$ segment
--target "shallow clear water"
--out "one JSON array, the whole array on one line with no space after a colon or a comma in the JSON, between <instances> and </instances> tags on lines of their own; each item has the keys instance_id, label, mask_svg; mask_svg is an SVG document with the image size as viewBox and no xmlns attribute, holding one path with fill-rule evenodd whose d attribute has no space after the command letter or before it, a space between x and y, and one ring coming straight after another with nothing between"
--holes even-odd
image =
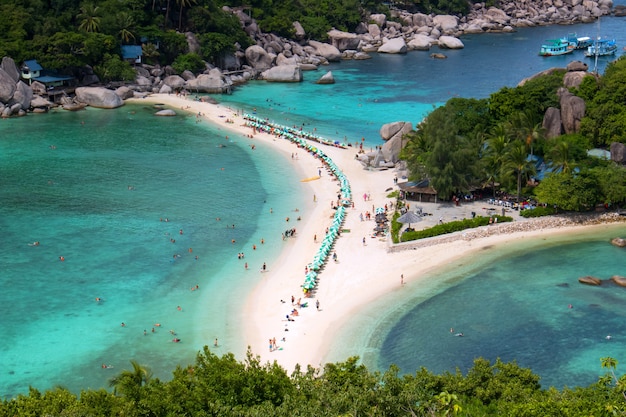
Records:
<instances>
[{"instance_id":1,"label":"shallow clear water","mask_svg":"<svg viewBox=\"0 0 626 417\"><path fill-rule=\"evenodd\" d=\"M384 369L394 362L405 372L411 372L423 366L434 372L454 371L457 367L464 372L472 366L474 358L483 357L493 361L497 358L507 361L516 360L519 365L530 368L541 376L543 386L588 385L604 373L600 366L600 357L610 356L619 358L626 347L626 322L622 306L626 300L626 290L608 282L599 287L588 287L577 282L578 277L588 275L609 279L613 275L623 275L626 262L626 250L610 245L609 238L626 234L626 226L622 225L603 232L571 237L567 240L526 242L515 250L500 251L497 247L487 249L479 268L472 264L462 265L444 276L448 286L427 300L410 299L402 304L400 318L388 328L381 328L377 336L382 342L376 366ZM461 331L464 337L453 337Z\"/></svg>"},{"instance_id":2,"label":"shallow clear water","mask_svg":"<svg viewBox=\"0 0 626 417\"><path fill-rule=\"evenodd\" d=\"M255 266L275 258L281 248L282 211L302 206L302 184L293 176L290 163L260 147L252 152L245 138L225 138L224 132L195 123L195 117L153 118L154 108L128 105L116 110L63 111L0 121L0 272L0 396L8 397L27 392L29 384L45 390L59 384L73 389L106 387L109 376L128 367L131 358L150 366L158 377L166 379L175 365L191 363L199 349L219 337L218 353L232 351L241 356L246 346L240 339L237 310L256 282ZM330 86L313 84L324 72L305 73L305 82L297 84L252 83L218 99L288 124L306 125L329 137L381 144L378 134L381 124L401 120L418 123L433 107L454 96L482 97L549 67L562 65L581 56L539 58L536 53L541 41L575 31L582 35L595 31L594 24L527 29L511 34L494 34L464 37L465 50L446 51L447 60L431 60L424 51L401 56L375 56L371 61L345 62L329 65L338 83ZM417 341L425 338L418 328L408 331L394 326L403 315L430 297L428 318L441 318L431 331L443 331L447 348L435 343L419 350L467 358L484 348L452 344L473 342L473 335L483 333L496 344L485 355L526 358L527 354L509 342L518 316L538 292L572 298L576 295L553 283L527 287L531 295L522 295L520 285L514 298L503 297L507 327L503 329L485 321L496 314L483 312L484 321L459 319L468 316L465 310L447 313L459 300L444 297L447 286L469 288L468 302L481 292L480 279L468 279L465 273L439 280L432 288L419 288L420 298L407 298L399 314L394 302L386 297L374 311L363 312L362 317L373 319L358 332L372 337L346 350L338 344L334 352L363 352L368 362L385 367L389 360L411 369ZM597 351L600 344L590 343L583 355L572 337L558 353L570 358L559 367L564 383L574 385L580 368L606 354ZM573 310L563 313L559 302L548 318L533 318L538 333L523 331L539 350L549 329L565 326L564 320L598 308L584 307L596 303L580 298ZM620 46L626 44L623 18L607 18L602 21L603 32L616 37ZM525 258L514 261L508 269L485 272L485 277L505 278L528 262ZM468 333L467 338L447 338L451 325ZM455 365L435 358L431 361L433 371ZM236 254L243 251L251 270L246 272ZM403 333L414 336L406 346L395 342ZM183 342L174 344L169 330L174 330ZM405 327L424 320L407 317ZM268 244L250 250L263 237ZM114 365L113 369L101 370L102 363ZM568 277L582 275L574 267ZM604 259L607 255L598 253L590 257ZM610 346L621 346L618 336ZM41 246L28 246L38 240Z\"/></svg>"},{"instance_id":3,"label":"shallow clear water","mask_svg":"<svg viewBox=\"0 0 626 417\"><path fill-rule=\"evenodd\" d=\"M158 377L167 378L176 365L191 363L199 349L219 336L220 353L231 351L241 355L246 349L239 335L238 309L255 282L259 265L276 257L282 245L282 212L299 205L301 184L294 178L289 162L279 159L261 146L252 151L244 138L225 138L224 133L195 122L193 117L159 118L152 115L154 109L135 105L110 111L93 109L80 113L61 112L1 122L0 149L0 225L4 233L0 245L0 286L0 330L4 337L0 341L0 392L4 397L27 391L29 383L43 389L59 384L74 389L105 386L115 369L127 369L132 358L149 365ZM172 343L172 329L183 342ZM237 259L238 252L245 252L245 261ZM101 364L113 365L114 369L102 370ZM247 260L251 270L243 270Z\"/></svg>"}]
</instances>

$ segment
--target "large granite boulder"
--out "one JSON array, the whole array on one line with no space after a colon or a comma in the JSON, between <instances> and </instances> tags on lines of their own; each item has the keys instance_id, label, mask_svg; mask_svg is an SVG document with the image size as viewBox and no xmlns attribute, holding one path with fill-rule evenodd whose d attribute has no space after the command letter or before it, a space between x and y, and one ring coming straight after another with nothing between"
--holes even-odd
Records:
<instances>
[{"instance_id":1,"label":"large granite boulder","mask_svg":"<svg viewBox=\"0 0 626 417\"><path fill-rule=\"evenodd\" d=\"M385 26L387 20L387 16L385 14L380 13L380 14L371 14L369 20L377 25L381 28Z\"/></svg>"},{"instance_id":2,"label":"large granite boulder","mask_svg":"<svg viewBox=\"0 0 626 417\"><path fill-rule=\"evenodd\" d=\"M458 28L458 19L456 16L448 15L437 15L433 17L433 25L438 28L439 28L442 33L454 33Z\"/></svg>"},{"instance_id":3,"label":"large granite boulder","mask_svg":"<svg viewBox=\"0 0 626 417\"><path fill-rule=\"evenodd\" d=\"M400 37L391 39L378 48L378 53L399 54L403 54L407 52L407 46L403 37Z\"/></svg>"},{"instance_id":4,"label":"large granite boulder","mask_svg":"<svg viewBox=\"0 0 626 417\"><path fill-rule=\"evenodd\" d=\"M4 56L0 64L0 68L4 70L14 81L16 84L20 79L20 72L17 66L12 58Z\"/></svg>"},{"instance_id":5,"label":"large granite boulder","mask_svg":"<svg viewBox=\"0 0 626 417\"><path fill-rule=\"evenodd\" d=\"M75 90L76 98L79 102L87 104L92 107L110 109L116 108L122 106L124 102L114 91L101 87L79 87Z\"/></svg>"},{"instance_id":6,"label":"large granite boulder","mask_svg":"<svg viewBox=\"0 0 626 417\"><path fill-rule=\"evenodd\" d=\"M327 61L332 62L338 62L341 60L342 56L341 52L334 46L329 44L316 41L309 41L309 45L315 50L317 55L324 57Z\"/></svg>"},{"instance_id":7,"label":"large granite boulder","mask_svg":"<svg viewBox=\"0 0 626 417\"><path fill-rule=\"evenodd\" d=\"M126 99L133 98L134 96L134 91L129 88L126 86L119 86L115 91L115 92L118 96L124 100Z\"/></svg>"},{"instance_id":8,"label":"large granite boulder","mask_svg":"<svg viewBox=\"0 0 626 417\"><path fill-rule=\"evenodd\" d=\"M167 85L173 89L174 90L178 90L184 87L186 82L185 79L178 75L172 75L168 76L163 79L163 83Z\"/></svg>"},{"instance_id":9,"label":"large granite boulder","mask_svg":"<svg viewBox=\"0 0 626 417\"><path fill-rule=\"evenodd\" d=\"M32 97L33 99L33 92L31 88L23 82L19 81L16 85L16 89L13 97L13 101L20 104L22 110L27 110L30 108Z\"/></svg>"},{"instance_id":10,"label":"large granite boulder","mask_svg":"<svg viewBox=\"0 0 626 417\"><path fill-rule=\"evenodd\" d=\"M328 72L318 79L316 83L319 84L334 84L335 82L335 80L331 71L328 71Z\"/></svg>"},{"instance_id":11,"label":"large granite boulder","mask_svg":"<svg viewBox=\"0 0 626 417\"><path fill-rule=\"evenodd\" d=\"M561 116L563 128L566 134L577 133L580 127L580 122L585 115L586 107L585 103L583 99L574 95L565 88L559 88L557 94L560 98Z\"/></svg>"},{"instance_id":12,"label":"large granite boulder","mask_svg":"<svg viewBox=\"0 0 626 417\"><path fill-rule=\"evenodd\" d=\"M360 38L354 33L345 32L333 29L328 32L328 36L330 40L332 45L336 47L339 51L354 50L358 48L360 42Z\"/></svg>"},{"instance_id":13,"label":"large granite boulder","mask_svg":"<svg viewBox=\"0 0 626 417\"><path fill-rule=\"evenodd\" d=\"M38 95L35 95L31 101L30 106L31 107L35 109L38 108L46 108L46 109L54 106L54 104L49 101Z\"/></svg>"},{"instance_id":14,"label":"large granite boulder","mask_svg":"<svg viewBox=\"0 0 626 417\"><path fill-rule=\"evenodd\" d=\"M219 69L211 69L208 74L201 74L195 79L187 81L186 88L193 91L208 93L226 93L230 91L232 85L224 78Z\"/></svg>"},{"instance_id":15,"label":"large granite boulder","mask_svg":"<svg viewBox=\"0 0 626 417\"><path fill-rule=\"evenodd\" d=\"M380 28L377 24L371 23L368 26L368 32L369 36L373 39L379 39L381 35L381 32Z\"/></svg>"},{"instance_id":16,"label":"large granite boulder","mask_svg":"<svg viewBox=\"0 0 626 417\"><path fill-rule=\"evenodd\" d=\"M618 142L612 142L610 148L611 160L618 163L622 164L626 164L626 144Z\"/></svg>"},{"instance_id":17,"label":"large granite boulder","mask_svg":"<svg viewBox=\"0 0 626 417\"><path fill-rule=\"evenodd\" d=\"M404 135L412 131L413 127L410 122L395 122L393 123L386 124L381 127L380 132L381 137L386 141L382 148L382 153L385 160L395 163L399 160L399 153L409 140L403 138Z\"/></svg>"},{"instance_id":18,"label":"large granite boulder","mask_svg":"<svg viewBox=\"0 0 626 417\"><path fill-rule=\"evenodd\" d=\"M611 244L618 247L622 247L622 248L626 247L626 239L624 238L616 237L611 240Z\"/></svg>"},{"instance_id":19,"label":"large granite boulder","mask_svg":"<svg viewBox=\"0 0 626 417\"><path fill-rule=\"evenodd\" d=\"M443 35L439 37L438 44L440 48L451 49L463 49L464 45L462 41L456 37Z\"/></svg>"},{"instance_id":20,"label":"large granite boulder","mask_svg":"<svg viewBox=\"0 0 626 417\"><path fill-rule=\"evenodd\" d=\"M252 45L245 50L245 57L249 65L253 67L256 71L263 71L269 69L272 65L274 57L266 52L261 46L256 45Z\"/></svg>"},{"instance_id":21,"label":"large granite boulder","mask_svg":"<svg viewBox=\"0 0 626 417\"><path fill-rule=\"evenodd\" d=\"M302 76L302 72L299 66L295 65L284 65L271 68L265 71L261 74L261 78L267 81L272 82L301 82L303 78Z\"/></svg>"},{"instance_id":22,"label":"large granite boulder","mask_svg":"<svg viewBox=\"0 0 626 417\"><path fill-rule=\"evenodd\" d=\"M409 50L423 50L428 51L433 43L433 39L426 35L422 34L417 34L408 42L407 46Z\"/></svg>"},{"instance_id":23,"label":"large granite boulder","mask_svg":"<svg viewBox=\"0 0 626 417\"><path fill-rule=\"evenodd\" d=\"M8 103L11 98L12 98L14 93L16 89L16 83L10 75L4 70L0 67L0 102L4 103Z\"/></svg>"},{"instance_id":24,"label":"large granite boulder","mask_svg":"<svg viewBox=\"0 0 626 417\"><path fill-rule=\"evenodd\" d=\"M562 123L560 110L554 107L549 107L546 111L542 123L542 128L544 129L546 138L549 139L560 136L562 133Z\"/></svg>"},{"instance_id":25,"label":"large granite boulder","mask_svg":"<svg viewBox=\"0 0 626 417\"><path fill-rule=\"evenodd\" d=\"M580 277L578 280L580 283L588 285L597 286L601 285L602 281L602 280L596 277L590 276L583 276L585 277Z\"/></svg>"},{"instance_id":26,"label":"large granite boulder","mask_svg":"<svg viewBox=\"0 0 626 417\"><path fill-rule=\"evenodd\" d=\"M588 66L586 63L579 61L571 61L566 67L567 72L574 71L586 71L588 70Z\"/></svg>"},{"instance_id":27,"label":"large granite boulder","mask_svg":"<svg viewBox=\"0 0 626 417\"><path fill-rule=\"evenodd\" d=\"M301 40L305 38L306 34L306 33L304 29L299 21L296 21L292 23L295 31L294 35L296 40Z\"/></svg>"},{"instance_id":28,"label":"large granite boulder","mask_svg":"<svg viewBox=\"0 0 626 417\"><path fill-rule=\"evenodd\" d=\"M567 88L573 87L578 89L584 78L589 74L585 71L570 71L565 74L563 80L563 86Z\"/></svg>"}]
</instances>

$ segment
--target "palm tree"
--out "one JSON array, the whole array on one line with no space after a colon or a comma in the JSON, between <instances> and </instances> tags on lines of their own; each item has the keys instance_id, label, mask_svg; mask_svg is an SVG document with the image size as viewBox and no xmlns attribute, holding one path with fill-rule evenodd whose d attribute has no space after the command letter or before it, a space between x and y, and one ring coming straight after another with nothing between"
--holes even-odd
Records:
<instances>
[{"instance_id":1,"label":"palm tree","mask_svg":"<svg viewBox=\"0 0 626 417\"><path fill-rule=\"evenodd\" d=\"M509 127L515 136L524 142L532 157L534 153L533 150L533 146L535 142L544 137L545 133L541 123L536 122L536 121L532 114L528 112L520 112L516 115L515 115L509 123Z\"/></svg>"},{"instance_id":2,"label":"palm tree","mask_svg":"<svg viewBox=\"0 0 626 417\"><path fill-rule=\"evenodd\" d=\"M617 388L621 391L626 400L626 393L625 388L623 383L615 374L615 370L617 366L618 362L617 360L611 357L602 357L601 360L601 367L609 369L613 380L615 383Z\"/></svg>"},{"instance_id":3,"label":"palm tree","mask_svg":"<svg viewBox=\"0 0 626 417\"><path fill-rule=\"evenodd\" d=\"M572 155L572 151L569 142L561 138L557 138L550 150L548 155L550 159L550 164L556 171L560 171L564 173L570 173L574 167L574 163Z\"/></svg>"},{"instance_id":4,"label":"palm tree","mask_svg":"<svg viewBox=\"0 0 626 417\"><path fill-rule=\"evenodd\" d=\"M161 55L160 54L155 44L148 42L150 43L143 44L142 47L142 52L144 57L146 58L146 62L152 64L156 63L157 58Z\"/></svg>"},{"instance_id":5,"label":"palm tree","mask_svg":"<svg viewBox=\"0 0 626 417\"><path fill-rule=\"evenodd\" d=\"M125 370L116 376L112 377L109 381L109 385L114 388L114 393L123 395L131 399L139 400L140 388L148 383L152 379L152 374L150 370L144 366L133 360L130 361L130 362L134 370Z\"/></svg>"},{"instance_id":6,"label":"palm tree","mask_svg":"<svg viewBox=\"0 0 626 417\"><path fill-rule=\"evenodd\" d=\"M493 192L493 196L495 199L496 187L496 182L502 174L504 162L504 157L511 140L504 124L499 124L493 128L486 143L482 160L484 161L483 170L485 177L485 181L491 184Z\"/></svg>"},{"instance_id":7,"label":"palm tree","mask_svg":"<svg viewBox=\"0 0 626 417\"><path fill-rule=\"evenodd\" d=\"M81 12L77 17L81 20L79 27L80 30L84 30L86 32L98 32L100 27L100 14L99 7L94 5L93 3L88 3L80 8Z\"/></svg>"},{"instance_id":8,"label":"palm tree","mask_svg":"<svg viewBox=\"0 0 626 417\"><path fill-rule=\"evenodd\" d=\"M121 12L117 15L117 19L120 29L118 33L122 42L127 43L132 39L133 40L136 38L132 32L135 24L134 18L129 13L125 12Z\"/></svg>"},{"instance_id":9,"label":"palm tree","mask_svg":"<svg viewBox=\"0 0 626 417\"><path fill-rule=\"evenodd\" d=\"M179 31L182 31L182 19L183 9L192 5L196 3L196 0L176 0L178 5L179 5L180 10L179 11Z\"/></svg>"},{"instance_id":10,"label":"palm tree","mask_svg":"<svg viewBox=\"0 0 626 417\"><path fill-rule=\"evenodd\" d=\"M522 178L526 175L534 173L535 167L532 161L528 157L525 144L519 141L514 141L508 146L503 159L504 164L503 166L505 172L516 175L517 179L517 201L521 202L521 196Z\"/></svg>"}]
</instances>

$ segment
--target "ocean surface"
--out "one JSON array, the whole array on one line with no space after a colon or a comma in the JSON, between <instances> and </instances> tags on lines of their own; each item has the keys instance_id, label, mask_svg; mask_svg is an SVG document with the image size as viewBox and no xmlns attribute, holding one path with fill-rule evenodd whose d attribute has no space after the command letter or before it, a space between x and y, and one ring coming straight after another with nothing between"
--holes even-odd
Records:
<instances>
[{"instance_id":1,"label":"ocean surface","mask_svg":"<svg viewBox=\"0 0 626 417\"><path fill-rule=\"evenodd\" d=\"M258 148L252 151L245 138L230 136L191 117L153 118L154 107L128 105L115 110L88 109L77 113L61 111L0 121L0 276L0 376L0 398L28 392L28 385L45 390L61 384L75 392L85 388L108 387L108 379L135 360L150 367L158 378L167 379L175 366L191 363L199 349L218 340L216 352L243 355L246 343L240 338L238 309L258 280L260 264L274 260L285 243L280 238L286 212L304 205L303 186L292 173L291 162ZM353 350L369 363L382 369L394 362L407 373L422 365L437 371L466 368L474 355L517 359L554 385L588 384L599 367L599 358L619 351L604 353L602 346L622 348L616 321L622 296L612 288L593 289L559 286L581 275L580 264L559 262L563 254L576 253L576 244L559 244L533 252L534 242L521 253L501 254L499 248L488 252L501 256L488 270L469 265L439 280L432 290L415 289L416 298L406 295L400 311L397 302L385 298L375 312L377 328L361 329L371 337ZM400 120L418 123L435 106L454 96L480 98L551 66L564 66L573 59L586 60L580 51L565 57L538 58L537 53L542 40L572 32L591 36L599 29L595 24L526 29L510 34L491 34L464 37L465 49L445 52L447 60L431 60L427 51L398 56L377 56L367 61L346 61L328 66L338 82L331 86L313 83L325 70L307 73L302 84L252 82L217 100L285 123L303 125L329 137L380 145L379 131L381 124ZM598 274L609 273L610 262L622 260L600 235L596 246L588 243L582 251L589 265L607 265ZM575 306L571 310L556 302L543 318L516 320L522 309L538 313L526 303L541 298L551 300L556 293ZM572 327L588 319L598 334L584 336L591 341L582 354L581 339L572 336L564 345L544 342L551 330L566 339ZM626 42L623 18L603 18L601 31L616 38L621 48ZM520 273L557 263L557 271L540 275L539 281L520 285ZM468 337L445 339L450 349L441 349L429 332L441 332L447 338L451 326L462 330ZM533 356L518 348L520 341L510 339L515 332L536 349ZM487 276L508 298L485 291ZM498 298L498 315L482 308L493 301L480 295ZM531 362L531 358L564 357L561 362ZM507 317L505 330L489 322ZM606 332L616 334L609 345L602 343ZM478 345L477 340L492 340L494 348ZM598 326L596 320L607 321L607 328ZM350 353L339 345L334 352ZM580 315L603 312L601 316Z\"/></svg>"}]
</instances>

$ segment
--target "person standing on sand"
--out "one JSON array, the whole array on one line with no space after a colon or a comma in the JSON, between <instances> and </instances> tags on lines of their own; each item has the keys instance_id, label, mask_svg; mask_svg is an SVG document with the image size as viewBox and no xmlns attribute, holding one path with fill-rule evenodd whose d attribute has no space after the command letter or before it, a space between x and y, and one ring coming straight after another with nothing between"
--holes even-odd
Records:
<instances>
[{"instance_id":1,"label":"person standing on sand","mask_svg":"<svg viewBox=\"0 0 626 417\"><path fill-rule=\"evenodd\" d=\"M366 239L364 236L362 240L363 246L367 245L366 244Z\"/></svg>"},{"instance_id":2,"label":"person standing on sand","mask_svg":"<svg viewBox=\"0 0 626 417\"><path fill-rule=\"evenodd\" d=\"M402 273L401 276L401 285L404 285L405 284L404 279L404 277Z\"/></svg>"},{"instance_id":3,"label":"person standing on sand","mask_svg":"<svg viewBox=\"0 0 626 417\"><path fill-rule=\"evenodd\" d=\"M320 304L319 300L316 300L316 308L318 312L320 308Z\"/></svg>"}]
</instances>

